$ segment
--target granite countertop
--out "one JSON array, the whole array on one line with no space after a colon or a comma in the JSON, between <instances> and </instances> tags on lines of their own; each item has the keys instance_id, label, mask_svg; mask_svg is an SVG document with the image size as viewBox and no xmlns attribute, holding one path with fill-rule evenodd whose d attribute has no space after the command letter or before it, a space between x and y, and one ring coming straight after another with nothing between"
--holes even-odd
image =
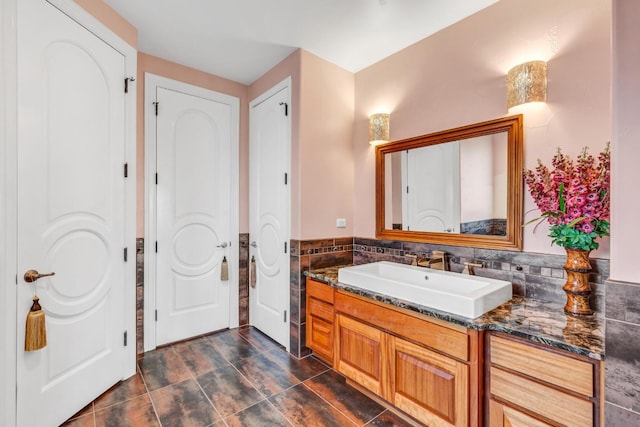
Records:
<instances>
[{"instance_id":1,"label":"granite countertop","mask_svg":"<svg viewBox=\"0 0 640 427\"><path fill-rule=\"evenodd\" d=\"M514 296L511 300L475 319L471 319L434 309L418 304L344 284L338 282L338 269L348 265L331 267L305 272L307 276L324 282L335 288L340 289L399 307L410 310L472 329L497 331L524 338L599 360L604 360L604 319L597 314L592 316L579 316L566 315L561 304L535 300L520 296Z\"/></svg>"}]
</instances>

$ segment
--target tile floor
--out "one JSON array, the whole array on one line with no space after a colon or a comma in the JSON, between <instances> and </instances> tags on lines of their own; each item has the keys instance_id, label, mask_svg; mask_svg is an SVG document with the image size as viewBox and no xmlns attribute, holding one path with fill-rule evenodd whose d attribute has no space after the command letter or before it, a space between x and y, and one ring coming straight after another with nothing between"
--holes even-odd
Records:
<instances>
[{"instance_id":1,"label":"tile floor","mask_svg":"<svg viewBox=\"0 0 640 427\"><path fill-rule=\"evenodd\" d=\"M345 379L313 356L300 359L293 358L280 346L254 328L246 327L220 332L164 347L139 356L137 375L114 386L64 424L69 427L88 426L260 426L410 426L407 422L345 383Z\"/></svg>"}]
</instances>

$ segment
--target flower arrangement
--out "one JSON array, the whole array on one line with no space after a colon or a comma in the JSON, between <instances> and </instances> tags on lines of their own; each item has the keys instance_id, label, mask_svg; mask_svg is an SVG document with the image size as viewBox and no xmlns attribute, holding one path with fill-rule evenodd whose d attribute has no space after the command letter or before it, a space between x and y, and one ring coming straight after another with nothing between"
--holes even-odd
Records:
<instances>
[{"instance_id":1,"label":"flower arrangement","mask_svg":"<svg viewBox=\"0 0 640 427\"><path fill-rule=\"evenodd\" d=\"M563 247L590 251L599 248L595 238L609 236L610 192L610 150L608 142L604 151L599 154L597 163L586 146L574 162L559 149L552 160L553 170L549 170L539 159L535 171L524 170L524 179L534 200L542 215L526 224L545 218L551 224L549 236L555 244Z\"/></svg>"}]
</instances>

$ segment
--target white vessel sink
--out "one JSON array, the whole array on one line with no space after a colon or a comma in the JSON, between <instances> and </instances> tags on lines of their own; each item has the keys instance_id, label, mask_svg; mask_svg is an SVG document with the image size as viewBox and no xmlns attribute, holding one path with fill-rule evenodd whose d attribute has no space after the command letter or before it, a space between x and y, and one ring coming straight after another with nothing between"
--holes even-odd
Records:
<instances>
[{"instance_id":1,"label":"white vessel sink","mask_svg":"<svg viewBox=\"0 0 640 427\"><path fill-rule=\"evenodd\" d=\"M430 269L383 261L379 262L342 268L338 272L338 279L340 283L426 306L438 310L447 312L469 318L476 318L489 311L512 298L512 283L505 281Z\"/></svg>"}]
</instances>

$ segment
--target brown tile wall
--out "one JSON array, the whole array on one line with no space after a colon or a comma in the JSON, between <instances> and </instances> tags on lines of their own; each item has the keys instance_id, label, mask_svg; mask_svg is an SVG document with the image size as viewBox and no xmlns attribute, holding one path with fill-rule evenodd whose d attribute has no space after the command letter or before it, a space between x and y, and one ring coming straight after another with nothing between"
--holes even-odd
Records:
<instances>
[{"instance_id":1,"label":"brown tile wall","mask_svg":"<svg viewBox=\"0 0 640 427\"><path fill-rule=\"evenodd\" d=\"M305 346L306 340L305 332L306 322L306 277L303 272L313 269L353 263L353 238L337 238L306 240L291 240L290 247L290 352L298 358L306 355L311 351Z\"/></svg>"},{"instance_id":2,"label":"brown tile wall","mask_svg":"<svg viewBox=\"0 0 640 427\"><path fill-rule=\"evenodd\" d=\"M607 427L640 426L640 339L640 284L608 280L606 284L606 324L605 347L606 351L605 366L605 421Z\"/></svg>"},{"instance_id":3,"label":"brown tile wall","mask_svg":"<svg viewBox=\"0 0 640 427\"><path fill-rule=\"evenodd\" d=\"M241 233L239 236L239 324L240 326L249 324L249 233Z\"/></svg>"},{"instance_id":4,"label":"brown tile wall","mask_svg":"<svg viewBox=\"0 0 640 427\"><path fill-rule=\"evenodd\" d=\"M357 238L353 239L354 265L385 260L409 264L412 260L406 254L415 254L427 258L433 250L442 250L447 253L451 271L460 272L464 269L464 262L482 263L484 267L475 270L476 275L513 282L513 294L565 304L566 297L562 288L566 281L566 274L563 268L566 258L562 255L554 255L530 253L515 251L498 250L397 241ZM604 313L604 282L609 276L609 260L591 258L592 270L589 277L592 290L591 304L593 309L601 313Z\"/></svg>"}]
</instances>

